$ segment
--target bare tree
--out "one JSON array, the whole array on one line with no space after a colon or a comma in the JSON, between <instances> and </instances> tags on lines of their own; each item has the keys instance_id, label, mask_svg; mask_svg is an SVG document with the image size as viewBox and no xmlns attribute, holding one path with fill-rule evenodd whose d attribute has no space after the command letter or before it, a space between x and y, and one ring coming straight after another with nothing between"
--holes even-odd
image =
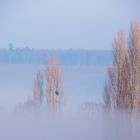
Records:
<instances>
[{"instance_id":1,"label":"bare tree","mask_svg":"<svg viewBox=\"0 0 140 140\"><path fill-rule=\"evenodd\" d=\"M133 106L135 108L140 109L140 28L139 24L135 21L134 22L133 21L131 25L130 38L129 46L130 48L130 53L131 69L131 86L130 84L132 94Z\"/></svg>"},{"instance_id":2,"label":"bare tree","mask_svg":"<svg viewBox=\"0 0 140 140\"><path fill-rule=\"evenodd\" d=\"M111 106L112 107L119 109L134 109L136 105L134 104L137 104L135 100L138 99L137 93L135 92L140 90L140 87L138 87L139 76L140 71L139 66L138 64L140 60L139 59L135 57L140 55L140 52L137 45L137 49L136 51L134 46L136 45L130 45L132 46L128 47L126 37L124 32L122 31L120 31L117 35L114 40L113 45L114 53L113 51L114 58L113 63L109 70L109 76L107 84L105 88L105 93L108 98L109 98L108 95L110 96ZM136 39L139 36L137 32L137 37L133 34L137 31L133 26L134 26L138 25L133 23L131 29L131 42L136 42L130 44L134 44L140 39ZM105 104L107 104L107 102L105 99Z\"/></svg>"},{"instance_id":3,"label":"bare tree","mask_svg":"<svg viewBox=\"0 0 140 140\"><path fill-rule=\"evenodd\" d=\"M47 86L47 103L49 108L52 109L56 111L59 109L62 104L63 97L62 86L62 70L60 65L57 61L53 56L49 56L51 57L48 57L46 66L46 70Z\"/></svg>"},{"instance_id":4,"label":"bare tree","mask_svg":"<svg viewBox=\"0 0 140 140\"><path fill-rule=\"evenodd\" d=\"M34 80L33 95L33 100L36 108L39 108L41 105L43 98L43 78L40 72L39 71L36 75L35 79Z\"/></svg>"},{"instance_id":5,"label":"bare tree","mask_svg":"<svg viewBox=\"0 0 140 140\"><path fill-rule=\"evenodd\" d=\"M103 96L104 101L105 105L105 109L108 110L111 108L111 99L109 89L107 82L105 84Z\"/></svg>"},{"instance_id":6,"label":"bare tree","mask_svg":"<svg viewBox=\"0 0 140 140\"><path fill-rule=\"evenodd\" d=\"M112 99L113 103L112 105L116 108L128 108L129 104L130 106L129 96L130 92L129 87L129 80L128 82L129 76L129 69L130 65L129 60L129 56L128 49L126 45L126 37L124 32L122 31L121 30L115 38L113 43L114 55L114 61L112 66L109 70L109 85L110 90L112 93Z\"/></svg>"}]
</instances>

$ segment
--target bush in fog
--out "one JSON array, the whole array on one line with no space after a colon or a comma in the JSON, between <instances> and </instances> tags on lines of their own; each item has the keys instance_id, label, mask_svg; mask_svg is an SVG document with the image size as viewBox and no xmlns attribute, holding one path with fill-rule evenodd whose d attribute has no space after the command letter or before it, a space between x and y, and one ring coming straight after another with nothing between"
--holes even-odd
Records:
<instances>
[{"instance_id":1,"label":"bush in fog","mask_svg":"<svg viewBox=\"0 0 140 140\"><path fill-rule=\"evenodd\" d=\"M131 25L130 37L129 37L128 41L127 41L125 33L121 30L117 35L114 40L113 45L114 53L113 51L114 57L113 63L112 65L109 69L108 80L106 84L104 92L104 96L105 106L109 108L126 109L135 110L139 110L140 106L140 27L138 23L134 21Z\"/></svg>"},{"instance_id":2,"label":"bush in fog","mask_svg":"<svg viewBox=\"0 0 140 140\"><path fill-rule=\"evenodd\" d=\"M46 71L47 87L47 104L50 110L51 109L55 111L57 111L60 107L62 104L63 97L62 86L62 70L60 65L57 61L53 56L49 56L51 57L48 57L46 67Z\"/></svg>"},{"instance_id":3,"label":"bush in fog","mask_svg":"<svg viewBox=\"0 0 140 140\"><path fill-rule=\"evenodd\" d=\"M86 115L92 115L96 113L98 112L98 113L102 111L103 108L104 110L103 104L101 103L97 103L90 101L85 101L87 102L83 102L81 105L81 110L83 113L84 111ZM92 117L93 117L94 116L92 116Z\"/></svg>"},{"instance_id":4,"label":"bush in fog","mask_svg":"<svg viewBox=\"0 0 140 140\"><path fill-rule=\"evenodd\" d=\"M39 108L41 105L43 98L43 78L40 72L39 71L36 75L35 79L34 80L33 95L33 100L36 108Z\"/></svg>"}]
</instances>

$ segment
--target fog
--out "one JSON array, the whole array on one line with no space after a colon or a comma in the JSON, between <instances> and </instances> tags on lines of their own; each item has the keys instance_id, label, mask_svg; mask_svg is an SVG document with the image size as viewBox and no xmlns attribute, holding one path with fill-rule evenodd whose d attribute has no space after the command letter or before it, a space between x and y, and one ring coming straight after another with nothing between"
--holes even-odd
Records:
<instances>
[{"instance_id":1,"label":"fog","mask_svg":"<svg viewBox=\"0 0 140 140\"><path fill-rule=\"evenodd\" d=\"M124 140L124 139L131 140L140 140L139 128L140 130L140 122L138 114L134 114L121 112L109 111L105 110L104 105L102 99L102 95L104 84L104 82L107 77L107 67L99 66L91 66L87 67L81 66L63 66L63 81L64 103L62 107L58 112L48 111L47 104L42 104L41 109L37 109L26 103L32 101L33 87L33 79L38 69L44 72L44 66L40 65L1 65L0 74L1 74L0 95L0 138L6 140L39 140L37 139L46 140L54 140L58 139L63 140L71 140L71 139L75 140L79 139L84 140L119 140L117 139ZM44 91L46 90L44 87Z\"/></svg>"},{"instance_id":2,"label":"fog","mask_svg":"<svg viewBox=\"0 0 140 140\"><path fill-rule=\"evenodd\" d=\"M111 43L118 29L123 28L128 34L128 29L132 20L140 20L139 8L140 2L136 0L71 0L67 1L63 0L54 0L50 1L46 0L0 0L0 56L0 113L0 139L5 140L94 140L140 140L140 123L139 114L135 112L113 110L110 106L108 110L103 101L103 89L107 78L108 66L112 60L112 56L106 52L104 56L102 51L100 55L104 59L100 59L98 51L94 51L95 55L91 53L82 53L82 50L111 50ZM61 75L61 67L56 61L50 61L52 65L48 68L49 82L46 84L45 66L43 65L46 54L45 50L53 50L61 59L60 63L62 66L62 78ZM43 79L43 83L36 75L39 70ZM78 53L74 53L74 49L79 50L81 57L77 57ZM64 55L62 50L68 49L68 52ZM72 65L67 65L67 61ZM62 87L61 84L61 77L62 79ZM57 50L60 50L59 54ZM51 103L49 105L49 99Z\"/></svg>"},{"instance_id":3,"label":"fog","mask_svg":"<svg viewBox=\"0 0 140 140\"><path fill-rule=\"evenodd\" d=\"M102 102L102 94L105 80L107 76L107 67L105 66L88 66L90 67L82 66L62 66L63 70L63 85L64 99L66 106L70 106L79 105L87 101ZM45 73L45 69L44 65L29 65L19 64L21 65L15 64L10 64L6 65L2 64L0 66L0 78L1 76L0 85L0 107L8 110L12 110L18 106L18 105L23 104L29 99L32 99L33 93L33 86L34 78L38 70L40 70L43 74L44 72L44 83L46 80ZM44 87L44 94L46 94L46 87Z\"/></svg>"},{"instance_id":4,"label":"fog","mask_svg":"<svg viewBox=\"0 0 140 140\"><path fill-rule=\"evenodd\" d=\"M10 113L5 114L1 112L0 123L0 135L1 139L8 140L39 140L37 139L46 140L46 139L53 140L59 139L62 140L66 140L64 139L71 140L71 139L75 140L79 139L84 140L93 140L91 139L100 140L125 140L123 139L132 140L139 140L140 138L139 130L140 128L140 121L135 117L130 117L130 113L128 116L125 114L108 113L104 112L99 112L95 111L95 113L90 114L90 115L86 113L79 110L76 112L71 111L71 113L65 110L65 111L57 113L51 114L47 113L31 112Z\"/></svg>"}]
</instances>

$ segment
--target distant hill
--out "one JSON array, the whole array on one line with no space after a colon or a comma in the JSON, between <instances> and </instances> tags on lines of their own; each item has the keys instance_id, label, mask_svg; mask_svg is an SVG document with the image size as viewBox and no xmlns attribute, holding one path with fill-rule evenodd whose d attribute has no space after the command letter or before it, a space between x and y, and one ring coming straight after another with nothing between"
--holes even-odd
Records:
<instances>
[{"instance_id":1,"label":"distant hill","mask_svg":"<svg viewBox=\"0 0 140 140\"><path fill-rule=\"evenodd\" d=\"M44 64L48 55L54 55L59 61L62 65L108 65L112 63L112 51L98 50L85 50L79 49L75 50L71 49L65 50L38 50L32 49L28 47L22 48L15 48L9 47L9 49L0 49L0 64Z\"/></svg>"}]
</instances>

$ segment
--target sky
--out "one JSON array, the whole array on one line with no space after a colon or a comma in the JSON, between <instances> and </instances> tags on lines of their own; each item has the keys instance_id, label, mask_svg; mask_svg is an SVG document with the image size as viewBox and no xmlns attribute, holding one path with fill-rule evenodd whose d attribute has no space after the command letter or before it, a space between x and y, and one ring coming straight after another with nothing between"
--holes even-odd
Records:
<instances>
[{"instance_id":1,"label":"sky","mask_svg":"<svg viewBox=\"0 0 140 140\"><path fill-rule=\"evenodd\" d=\"M8 48L10 43L12 43L14 47L26 47L26 46L37 49L67 49L71 48L76 49L82 48L83 49L97 49L108 50L112 48L112 41L116 33L122 28L128 33L129 31L131 21L134 20L140 21L140 0L0 0L0 48Z\"/></svg>"}]
</instances>

